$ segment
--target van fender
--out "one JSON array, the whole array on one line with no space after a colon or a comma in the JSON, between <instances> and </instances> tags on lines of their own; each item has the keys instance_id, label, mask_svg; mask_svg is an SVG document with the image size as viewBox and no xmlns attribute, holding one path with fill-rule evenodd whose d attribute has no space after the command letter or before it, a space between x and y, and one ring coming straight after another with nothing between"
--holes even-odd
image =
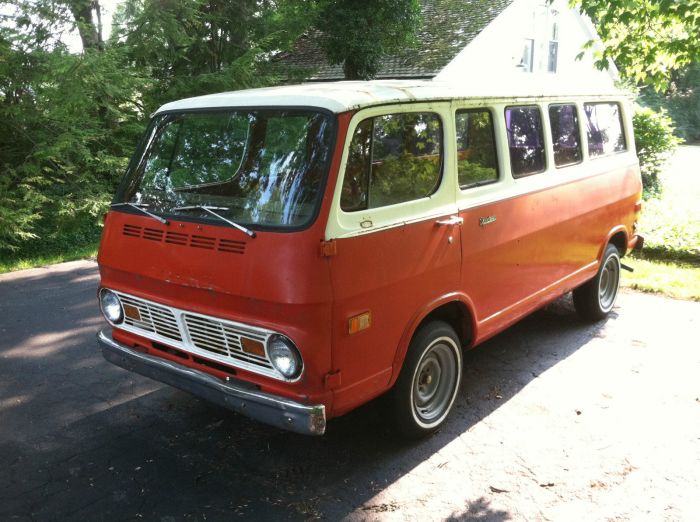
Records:
<instances>
[{"instance_id":1,"label":"van fender","mask_svg":"<svg viewBox=\"0 0 700 522\"><path fill-rule=\"evenodd\" d=\"M454 302L460 303L466 307L470 322L471 339L468 345L462 347L464 348L471 347L475 338L477 338L477 323L475 319L475 309L472 301L467 294L460 292L453 292L438 297L428 303L424 306L417 310L407 325L401 337L395 353L392 365L392 373L387 387L391 388L397 380L403 365L409 345L418 327L428 315L437 309L446 304Z\"/></svg>"},{"instance_id":2,"label":"van fender","mask_svg":"<svg viewBox=\"0 0 700 522\"><path fill-rule=\"evenodd\" d=\"M624 236L624 249L620 253L620 257L623 257L627 252L628 238L629 236L627 228L621 224L614 227L609 231L605 240L600 246L597 258L598 264L600 265L601 260L607 245L611 242L613 237L621 232Z\"/></svg>"}]
</instances>

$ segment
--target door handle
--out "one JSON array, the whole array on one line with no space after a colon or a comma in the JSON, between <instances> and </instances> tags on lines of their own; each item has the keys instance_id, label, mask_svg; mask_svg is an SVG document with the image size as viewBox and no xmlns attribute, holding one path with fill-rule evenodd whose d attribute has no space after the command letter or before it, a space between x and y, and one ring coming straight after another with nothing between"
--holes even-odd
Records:
<instances>
[{"instance_id":1,"label":"door handle","mask_svg":"<svg viewBox=\"0 0 700 522\"><path fill-rule=\"evenodd\" d=\"M461 225L463 222L463 218L462 218L458 216L451 216L447 219L435 221L437 225L446 226L452 226Z\"/></svg>"}]
</instances>

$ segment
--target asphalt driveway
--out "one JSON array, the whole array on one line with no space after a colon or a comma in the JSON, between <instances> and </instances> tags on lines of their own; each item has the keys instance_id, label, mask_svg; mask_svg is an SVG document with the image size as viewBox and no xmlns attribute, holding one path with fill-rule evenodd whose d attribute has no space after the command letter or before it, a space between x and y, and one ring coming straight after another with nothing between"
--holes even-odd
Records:
<instances>
[{"instance_id":1,"label":"asphalt driveway","mask_svg":"<svg viewBox=\"0 0 700 522\"><path fill-rule=\"evenodd\" d=\"M348 519L353 520L700 520L700 304L635 293L623 293L609 321L592 325L580 322L566 299L547 307L465 356L465 381L451 418L437 435L412 445L397 440L382 422L381 409L372 404L330 424L326 437L304 437L264 426L104 362L93 337L102 324L96 301L97 272L93 262L76 262L0 276L0 520L258 520Z\"/></svg>"}]
</instances>

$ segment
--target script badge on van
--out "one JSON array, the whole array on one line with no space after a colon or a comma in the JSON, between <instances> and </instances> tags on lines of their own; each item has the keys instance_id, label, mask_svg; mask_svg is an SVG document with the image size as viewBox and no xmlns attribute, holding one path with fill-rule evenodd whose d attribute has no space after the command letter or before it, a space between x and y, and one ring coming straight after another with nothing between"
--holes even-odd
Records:
<instances>
[{"instance_id":1,"label":"script badge on van","mask_svg":"<svg viewBox=\"0 0 700 522\"><path fill-rule=\"evenodd\" d=\"M483 227L484 226L488 224L492 223L496 221L496 216L489 216L485 217L480 217L479 220L479 225Z\"/></svg>"}]
</instances>

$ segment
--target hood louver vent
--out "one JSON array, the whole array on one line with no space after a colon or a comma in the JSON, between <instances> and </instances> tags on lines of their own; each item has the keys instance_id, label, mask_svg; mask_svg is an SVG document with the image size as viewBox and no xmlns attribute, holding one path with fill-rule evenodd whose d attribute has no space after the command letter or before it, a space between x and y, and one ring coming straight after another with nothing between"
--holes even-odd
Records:
<instances>
[{"instance_id":1,"label":"hood louver vent","mask_svg":"<svg viewBox=\"0 0 700 522\"><path fill-rule=\"evenodd\" d=\"M191 235L184 233L167 231L128 224L124 224L122 232L125 236L176 245L237 254L245 254L246 242L227 239L222 239L209 236L195 235Z\"/></svg>"}]
</instances>

